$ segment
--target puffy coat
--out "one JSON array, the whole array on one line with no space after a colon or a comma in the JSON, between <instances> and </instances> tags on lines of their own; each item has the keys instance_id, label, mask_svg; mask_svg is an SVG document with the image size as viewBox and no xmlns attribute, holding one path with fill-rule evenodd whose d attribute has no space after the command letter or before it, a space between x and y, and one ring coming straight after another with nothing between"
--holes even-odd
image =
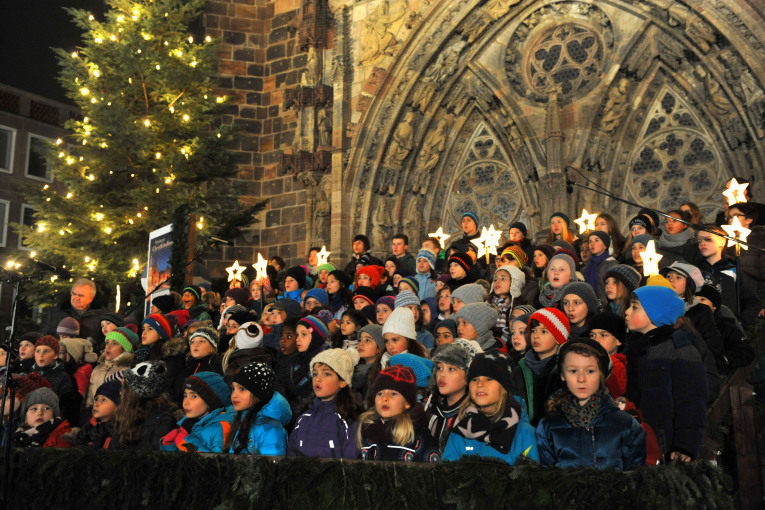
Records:
<instances>
[{"instance_id":1,"label":"puffy coat","mask_svg":"<svg viewBox=\"0 0 765 510\"><path fill-rule=\"evenodd\" d=\"M85 407L92 407L94 402L95 393L107 377L124 369L130 368L133 364L134 357L132 353L123 352L113 360L107 361L103 353L100 357L98 363L94 368L90 378L90 382L85 395Z\"/></svg>"},{"instance_id":2,"label":"puffy coat","mask_svg":"<svg viewBox=\"0 0 765 510\"><path fill-rule=\"evenodd\" d=\"M43 444L43 447L65 448L69 448L73 446L71 440L67 437L72 431L69 423L67 420L63 420L50 434Z\"/></svg>"},{"instance_id":3,"label":"puffy coat","mask_svg":"<svg viewBox=\"0 0 765 510\"><path fill-rule=\"evenodd\" d=\"M110 440L114 433L113 427L111 422L102 423L93 418L85 423L76 435L74 443L77 446L87 446L95 448L107 448Z\"/></svg>"},{"instance_id":4,"label":"puffy coat","mask_svg":"<svg viewBox=\"0 0 765 510\"><path fill-rule=\"evenodd\" d=\"M356 442L356 437L358 422L349 423L338 414L335 399L324 401L315 397L304 413L300 415L290 436L287 448L287 456L294 456L355 459L360 455Z\"/></svg>"},{"instance_id":5,"label":"puffy coat","mask_svg":"<svg viewBox=\"0 0 765 510\"><path fill-rule=\"evenodd\" d=\"M160 441L160 449L164 451L177 451L213 453L223 453L225 439L229 432L234 418L231 408L220 408L212 411L195 423L189 433L181 426L187 418L185 417L178 422L178 427L163 437Z\"/></svg>"},{"instance_id":6,"label":"puffy coat","mask_svg":"<svg viewBox=\"0 0 765 510\"><path fill-rule=\"evenodd\" d=\"M554 354L539 374L534 373L526 361L526 357L537 357L533 351L529 350L524 357L518 363L519 370L513 370L513 376L516 390L525 400L528 411L529 420L532 426L536 426L544 415L545 411L544 405L552 394L556 392L562 385L557 366L558 353Z\"/></svg>"},{"instance_id":7,"label":"puffy coat","mask_svg":"<svg viewBox=\"0 0 765 510\"><path fill-rule=\"evenodd\" d=\"M172 414L172 409L161 409L153 406L149 411L149 414L140 427L139 438L137 444L127 445L122 445L116 432L108 444L108 449L152 450L160 450L160 439L173 430L176 425L176 421Z\"/></svg>"},{"instance_id":8,"label":"puffy coat","mask_svg":"<svg viewBox=\"0 0 765 510\"><path fill-rule=\"evenodd\" d=\"M267 404L261 408L249 432L249 439L246 447L238 453L280 456L286 455L287 435L285 428L293 416L289 404L280 393L275 392ZM239 431L237 430L229 453L235 453L234 449L238 442ZM235 415L234 407L229 407L226 412ZM248 412L244 411L243 416Z\"/></svg>"},{"instance_id":9,"label":"puffy coat","mask_svg":"<svg viewBox=\"0 0 765 510\"><path fill-rule=\"evenodd\" d=\"M616 399L625 393L627 384L627 374L626 367L627 359L625 355L620 353L616 353L610 356L612 364L612 370L606 381L606 385L612 398Z\"/></svg>"},{"instance_id":10,"label":"puffy coat","mask_svg":"<svg viewBox=\"0 0 765 510\"><path fill-rule=\"evenodd\" d=\"M441 457L437 439L436 441L425 428L415 430L415 438L412 442L402 446L390 443L374 443L366 438L362 438L361 457L362 460L397 461L406 462L438 462Z\"/></svg>"},{"instance_id":11,"label":"puffy coat","mask_svg":"<svg viewBox=\"0 0 765 510\"><path fill-rule=\"evenodd\" d=\"M541 463L546 466L571 467L595 467L602 469L630 470L645 464L646 449L645 440L645 432L636 419L618 408L607 392L603 392L601 405L591 427L573 427L561 412L549 414L541 420L536 429L536 437Z\"/></svg>"},{"instance_id":12,"label":"puffy coat","mask_svg":"<svg viewBox=\"0 0 765 510\"><path fill-rule=\"evenodd\" d=\"M757 315L763 307L756 293L753 283L745 273L741 275L740 304L738 298L737 291L735 262L725 256L712 266L699 255L695 265L702 271L713 275L720 283L722 294L722 304L731 309L746 328L752 325L756 322Z\"/></svg>"}]
</instances>

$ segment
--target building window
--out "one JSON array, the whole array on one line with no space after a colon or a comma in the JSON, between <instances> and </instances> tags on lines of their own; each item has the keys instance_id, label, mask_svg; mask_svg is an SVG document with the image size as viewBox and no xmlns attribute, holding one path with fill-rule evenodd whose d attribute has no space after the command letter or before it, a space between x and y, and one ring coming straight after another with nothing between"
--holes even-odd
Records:
<instances>
[{"instance_id":1,"label":"building window","mask_svg":"<svg viewBox=\"0 0 765 510\"><path fill-rule=\"evenodd\" d=\"M27 158L26 176L51 181L50 171L43 156L47 148L46 142L53 142L53 140L30 134L29 139Z\"/></svg>"},{"instance_id":2,"label":"building window","mask_svg":"<svg viewBox=\"0 0 765 510\"><path fill-rule=\"evenodd\" d=\"M29 205L23 204L21 210L21 219L20 223L23 227L27 227L36 228L36 221L34 218L34 214L35 212L33 207ZM19 235L18 248L21 249L27 250L30 248L23 242L23 235Z\"/></svg>"},{"instance_id":3,"label":"building window","mask_svg":"<svg viewBox=\"0 0 765 510\"><path fill-rule=\"evenodd\" d=\"M0 199L0 247L6 247L9 216L9 210L10 202Z\"/></svg>"},{"instance_id":4,"label":"building window","mask_svg":"<svg viewBox=\"0 0 765 510\"><path fill-rule=\"evenodd\" d=\"M2 126L0 126L0 171L3 172L12 173L13 159L15 137L16 131L12 129Z\"/></svg>"}]
</instances>

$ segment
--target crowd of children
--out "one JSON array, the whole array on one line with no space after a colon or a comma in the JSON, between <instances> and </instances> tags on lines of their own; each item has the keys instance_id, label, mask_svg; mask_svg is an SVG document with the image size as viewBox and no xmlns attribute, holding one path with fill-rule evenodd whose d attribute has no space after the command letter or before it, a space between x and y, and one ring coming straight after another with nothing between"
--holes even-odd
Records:
<instances>
[{"instance_id":1,"label":"crowd of children","mask_svg":"<svg viewBox=\"0 0 765 510\"><path fill-rule=\"evenodd\" d=\"M471 454L513 463L522 457L549 466L630 469L660 461L690 461L700 456L707 405L725 375L752 362L755 353L744 331L765 311L754 275L737 274L721 240L708 232L687 230L680 221L691 215L680 209L671 211L662 233L656 213L644 209L629 222L629 236L622 236L613 217L602 213L595 221L596 229L577 239L566 213L552 214L547 242L533 246L523 223L514 223L492 264L476 257L477 215L467 211L462 217L463 235L445 251L437 238L427 238L413 257L405 235L393 236L392 255L384 261L372 255L367 237L354 237L354 255L344 269L316 262L314 247L310 265L288 267L276 256L266 281L234 280L222 296L197 284L153 299L151 313L139 324L130 324L118 314L107 313L102 317L103 346L81 338L75 318L62 319L55 336L26 331L19 339L14 360L2 437L20 447L78 447L297 456L419 462L452 461ZM644 278L640 254L652 239L665 258L660 274ZM752 208L740 205L728 210L753 215Z\"/></svg>"}]
</instances>

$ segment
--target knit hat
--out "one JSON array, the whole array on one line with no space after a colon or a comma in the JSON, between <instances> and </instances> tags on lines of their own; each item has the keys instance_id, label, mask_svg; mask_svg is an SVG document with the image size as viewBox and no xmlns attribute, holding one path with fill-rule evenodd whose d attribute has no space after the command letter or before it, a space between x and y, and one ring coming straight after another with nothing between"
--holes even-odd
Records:
<instances>
[{"instance_id":1,"label":"knit hat","mask_svg":"<svg viewBox=\"0 0 765 510\"><path fill-rule=\"evenodd\" d=\"M60 352L60 344L58 340L54 337L50 335L45 335L37 340L35 343L35 348L41 346L46 346L51 348L57 356Z\"/></svg>"},{"instance_id":2,"label":"knit hat","mask_svg":"<svg viewBox=\"0 0 765 510\"><path fill-rule=\"evenodd\" d=\"M362 286L355 289L352 296L352 300L363 299L366 305L375 305L375 291L370 287Z\"/></svg>"},{"instance_id":3,"label":"knit hat","mask_svg":"<svg viewBox=\"0 0 765 510\"><path fill-rule=\"evenodd\" d=\"M39 404L46 405L52 408L54 417L60 417L59 398L55 392L51 388L45 387L41 387L29 393L23 400L20 407L19 414L22 420L26 419L25 415L31 406Z\"/></svg>"},{"instance_id":4,"label":"knit hat","mask_svg":"<svg viewBox=\"0 0 765 510\"><path fill-rule=\"evenodd\" d=\"M417 254L416 261L422 258L427 260L431 268L431 270L435 270L436 260L436 256L434 252L428 249L420 249Z\"/></svg>"},{"instance_id":5,"label":"knit hat","mask_svg":"<svg viewBox=\"0 0 765 510\"><path fill-rule=\"evenodd\" d=\"M606 331L623 343L626 337L626 327L624 319L620 316L610 311L606 311L595 315L590 321L589 326L590 331L597 329Z\"/></svg>"},{"instance_id":6,"label":"knit hat","mask_svg":"<svg viewBox=\"0 0 765 510\"><path fill-rule=\"evenodd\" d=\"M648 218L651 223L653 227L658 227L659 223L659 215L653 210L649 208L642 208L638 211L638 215L642 215Z\"/></svg>"},{"instance_id":7,"label":"knit hat","mask_svg":"<svg viewBox=\"0 0 765 510\"><path fill-rule=\"evenodd\" d=\"M695 293L696 297L697 296L703 297L711 301L715 309L719 309L721 305L721 291L718 285L708 279Z\"/></svg>"},{"instance_id":8,"label":"knit hat","mask_svg":"<svg viewBox=\"0 0 765 510\"><path fill-rule=\"evenodd\" d=\"M522 222L516 222L514 223L513 223L509 226L508 231L514 228L519 230L523 235L525 238L527 235L527 226Z\"/></svg>"},{"instance_id":9,"label":"knit hat","mask_svg":"<svg viewBox=\"0 0 765 510\"><path fill-rule=\"evenodd\" d=\"M230 318L234 314L240 312L248 312L248 309L241 305L236 304L226 307L221 314L222 319L227 317Z\"/></svg>"},{"instance_id":10,"label":"knit hat","mask_svg":"<svg viewBox=\"0 0 765 510\"><path fill-rule=\"evenodd\" d=\"M608 377L611 371L611 360L609 354L601 344L596 341L589 338L581 337L569 339L565 344L564 343L561 347L558 354L558 372L563 375L563 365L566 352L574 347L578 344L586 344L593 348L597 353L597 362L600 370L605 377Z\"/></svg>"},{"instance_id":11,"label":"knit hat","mask_svg":"<svg viewBox=\"0 0 765 510\"><path fill-rule=\"evenodd\" d=\"M461 219L461 220L465 218L466 217L468 217L472 219L476 225L477 228L479 224L479 220L477 214L471 211L467 211L462 214Z\"/></svg>"},{"instance_id":12,"label":"knit hat","mask_svg":"<svg viewBox=\"0 0 765 510\"><path fill-rule=\"evenodd\" d=\"M84 363L94 363L98 361L98 356L93 350L93 345L90 340L79 338L66 338L60 340L60 344L64 345L67 351L77 364Z\"/></svg>"},{"instance_id":13,"label":"knit hat","mask_svg":"<svg viewBox=\"0 0 765 510\"><path fill-rule=\"evenodd\" d=\"M435 350L432 361L435 368L439 362L455 366L467 373L474 357L475 353L461 342L459 343L455 342L440 346Z\"/></svg>"},{"instance_id":14,"label":"knit hat","mask_svg":"<svg viewBox=\"0 0 765 510\"><path fill-rule=\"evenodd\" d=\"M490 331L496 325L498 314L498 310L487 303L480 302L478 303L471 303L464 306L454 315L456 319L463 319L472 325L479 337Z\"/></svg>"},{"instance_id":15,"label":"knit hat","mask_svg":"<svg viewBox=\"0 0 765 510\"><path fill-rule=\"evenodd\" d=\"M367 305L358 310L358 311L362 313L369 323L376 323L376 309L375 305Z\"/></svg>"},{"instance_id":16,"label":"knit hat","mask_svg":"<svg viewBox=\"0 0 765 510\"><path fill-rule=\"evenodd\" d=\"M222 408L231 405L230 397L231 391L221 375L213 372L205 371L203 372L198 372L186 379L184 383L184 388L189 389L199 395L205 402L210 410Z\"/></svg>"},{"instance_id":17,"label":"knit hat","mask_svg":"<svg viewBox=\"0 0 765 510\"><path fill-rule=\"evenodd\" d=\"M505 258L509 256L515 259L518 263L521 268L525 265L528 260L528 257L524 250L518 245L510 245L504 249L501 253L500 258Z\"/></svg>"},{"instance_id":18,"label":"knit hat","mask_svg":"<svg viewBox=\"0 0 765 510\"><path fill-rule=\"evenodd\" d=\"M420 305L420 301L416 294L411 291L407 290L403 290L395 297L393 310L400 308L398 307L403 307L411 305Z\"/></svg>"},{"instance_id":19,"label":"knit hat","mask_svg":"<svg viewBox=\"0 0 765 510\"><path fill-rule=\"evenodd\" d=\"M517 322L521 322L527 326L528 326L531 316L534 312L528 312L513 318L510 322L511 324L517 321ZM503 329L507 330L507 334L510 335L509 328L505 328Z\"/></svg>"},{"instance_id":20,"label":"knit hat","mask_svg":"<svg viewBox=\"0 0 765 510\"><path fill-rule=\"evenodd\" d=\"M124 319L118 314L114 312L107 312L101 317L100 322L107 321L113 324L118 327L122 327L126 325Z\"/></svg>"},{"instance_id":21,"label":"knit hat","mask_svg":"<svg viewBox=\"0 0 765 510\"><path fill-rule=\"evenodd\" d=\"M489 352L476 354L471 363L467 374L467 378L468 383L474 379L482 376L491 378L499 382L502 387L506 389L511 396L516 394L515 387L513 382L512 365L511 360L507 355L495 350Z\"/></svg>"},{"instance_id":22,"label":"knit hat","mask_svg":"<svg viewBox=\"0 0 765 510\"><path fill-rule=\"evenodd\" d=\"M211 327L202 326L198 328L191 334L189 338L189 342L196 337L202 337L209 343L217 350L218 346L219 338L219 333ZM238 343L237 342L237 347L241 348Z\"/></svg>"},{"instance_id":23,"label":"knit hat","mask_svg":"<svg viewBox=\"0 0 765 510\"><path fill-rule=\"evenodd\" d=\"M241 310L243 311L238 311L229 315L228 320L234 322L240 326L246 323L252 322L257 320L256 316L249 310Z\"/></svg>"},{"instance_id":24,"label":"knit hat","mask_svg":"<svg viewBox=\"0 0 765 510\"><path fill-rule=\"evenodd\" d=\"M142 325L147 324L159 334L161 341L169 340L174 334L176 320L174 316L170 315L153 314L148 316L143 320Z\"/></svg>"},{"instance_id":25,"label":"knit hat","mask_svg":"<svg viewBox=\"0 0 765 510\"><path fill-rule=\"evenodd\" d=\"M570 269L571 279L573 282L576 278L576 264L573 258L569 255L565 253L557 252L553 257L549 259L548 269L554 260L561 260L567 263Z\"/></svg>"},{"instance_id":26,"label":"knit hat","mask_svg":"<svg viewBox=\"0 0 765 510\"><path fill-rule=\"evenodd\" d=\"M698 267L684 262L675 261L668 267L661 268L659 272L661 275L666 277L669 272L675 272L687 278L687 280L690 286L690 291L693 293L704 285L704 278Z\"/></svg>"},{"instance_id":27,"label":"knit hat","mask_svg":"<svg viewBox=\"0 0 765 510\"><path fill-rule=\"evenodd\" d=\"M186 309L172 311L165 315L169 316L168 317L172 316L175 320L178 327L183 330L190 319L190 310ZM191 308L196 312L200 312L195 315L197 316L203 312L204 306L200 305Z\"/></svg>"},{"instance_id":28,"label":"knit hat","mask_svg":"<svg viewBox=\"0 0 765 510\"><path fill-rule=\"evenodd\" d=\"M322 306L328 306L329 302L329 298L326 290L319 288L313 288L306 293L304 297L304 302L309 298L313 298L317 300Z\"/></svg>"},{"instance_id":29,"label":"knit hat","mask_svg":"<svg viewBox=\"0 0 765 510\"><path fill-rule=\"evenodd\" d=\"M444 283L444 284L449 281L450 277L451 276L447 273L445 273L438 276L438 278L434 281Z\"/></svg>"},{"instance_id":30,"label":"knit hat","mask_svg":"<svg viewBox=\"0 0 765 510\"><path fill-rule=\"evenodd\" d=\"M634 225L638 225L643 227L649 231L653 230L653 225L650 218L644 215L640 214L631 219L629 222L629 228L631 229Z\"/></svg>"},{"instance_id":31,"label":"knit hat","mask_svg":"<svg viewBox=\"0 0 765 510\"><path fill-rule=\"evenodd\" d=\"M329 276L333 276L337 280L342 283L345 288L349 287L352 282L352 278L345 272L337 269L330 272Z\"/></svg>"},{"instance_id":32,"label":"knit hat","mask_svg":"<svg viewBox=\"0 0 765 510\"><path fill-rule=\"evenodd\" d=\"M113 380L106 382L102 383L98 388L95 393L95 397L100 395L104 396L110 400L116 405L119 405L121 400L121 395L122 383L117 380Z\"/></svg>"},{"instance_id":33,"label":"knit hat","mask_svg":"<svg viewBox=\"0 0 765 510\"><path fill-rule=\"evenodd\" d=\"M335 320L333 312L326 308L316 310L315 314L320 320L324 322L324 324L331 325Z\"/></svg>"},{"instance_id":34,"label":"knit hat","mask_svg":"<svg viewBox=\"0 0 765 510\"><path fill-rule=\"evenodd\" d=\"M260 362L252 362L243 367L236 372L233 377L233 382L237 383L252 393L261 403L265 404L269 402L274 395L275 373L267 364Z\"/></svg>"},{"instance_id":35,"label":"knit hat","mask_svg":"<svg viewBox=\"0 0 765 510\"><path fill-rule=\"evenodd\" d=\"M573 294L579 296L584 302L588 310L588 316L592 317L594 314L598 313L600 306L597 296L591 285L585 282L570 282L562 287L561 294L562 298L569 294Z\"/></svg>"},{"instance_id":36,"label":"knit hat","mask_svg":"<svg viewBox=\"0 0 765 510\"><path fill-rule=\"evenodd\" d=\"M646 282L646 286L662 286L670 289L674 291L674 288L670 282L663 276L659 274L655 274L648 277Z\"/></svg>"},{"instance_id":37,"label":"knit hat","mask_svg":"<svg viewBox=\"0 0 765 510\"><path fill-rule=\"evenodd\" d=\"M563 239L556 239L552 244L553 248L559 248L558 252L561 249L567 250L571 252L575 252L573 245L567 241Z\"/></svg>"},{"instance_id":38,"label":"knit hat","mask_svg":"<svg viewBox=\"0 0 765 510\"><path fill-rule=\"evenodd\" d=\"M384 304L382 305L388 306L392 311L395 307L395 298L396 297L387 295L381 297L376 301L375 305Z\"/></svg>"},{"instance_id":39,"label":"knit hat","mask_svg":"<svg viewBox=\"0 0 765 510\"><path fill-rule=\"evenodd\" d=\"M282 311L286 312L287 318L298 317L302 312L302 310L299 302L293 299L287 298L283 298L276 301L272 306L272 310Z\"/></svg>"},{"instance_id":40,"label":"knit hat","mask_svg":"<svg viewBox=\"0 0 765 510\"><path fill-rule=\"evenodd\" d=\"M159 396L164 390L167 374L167 367L164 361L159 360L157 361L148 361L140 363L130 370L125 370L123 374L125 384L143 398L148 399L153 399Z\"/></svg>"},{"instance_id":41,"label":"knit hat","mask_svg":"<svg viewBox=\"0 0 765 510\"><path fill-rule=\"evenodd\" d=\"M9 386L13 389L15 384L15 396L19 401L23 401L28 394L40 388L51 388L50 382L37 372L32 372L24 376L18 376L13 373L13 383ZM4 383L4 376L2 379L2 383Z\"/></svg>"},{"instance_id":42,"label":"knit hat","mask_svg":"<svg viewBox=\"0 0 765 510\"><path fill-rule=\"evenodd\" d=\"M362 274L366 275L371 279L372 287L377 288L380 284L381 276L385 271L384 267L377 265L367 265L360 267L357 271L357 277Z\"/></svg>"},{"instance_id":43,"label":"knit hat","mask_svg":"<svg viewBox=\"0 0 765 510\"><path fill-rule=\"evenodd\" d=\"M151 304L157 307L160 311L162 313L166 314L172 311L175 307L175 300L170 294L155 297L151 302Z\"/></svg>"},{"instance_id":44,"label":"knit hat","mask_svg":"<svg viewBox=\"0 0 765 510\"><path fill-rule=\"evenodd\" d=\"M451 299L453 304L455 298L466 304L483 302L486 297L486 292L484 287L479 284L468 284L460 287L452 292Z\"/></svg>"},{"instance_id":45,"label":"knit hat","mask_svg":"<svg viewBox=\"0 0 765 510\"><path fill-rule=\"evenodd\" d=\"M427 388L433 371L433 363L428 359L409 353L401 353L390 357L389 362L390 366L404 366L410 368L414 374L416 379L416 386L419 388Z\"/></svg>"},{"instance_id":46,"label":"knit hat","mask_svg":"<svg viewBox=\"0 0 765 510\"><path fill-rule=\"evenodd\" d=\"M311 371L316 363L321 363L330 367L338 376L341 380L346 382L349 388L351 387L354 370L354 363L350 353L344 349L336 348L323 350L313 358L309 364Z\"/></svg>"},{"instance_id":47,"label":"knit hat","mask_svg":"<svg viewBox=\"0 0 765 510\"><path fill-rule=\"evenodd\" d=\"M618 264L609 268L605 276L604 280L611 277L620 282L627 288L628 292L633 292L640 285L641 275L636 269L631 266L624 264Z\"/></svg>"},{"instance_id":48,"label":"knit hat","mask_svg":"<svg viewBox=\"0 0 765 510\"><path fill-rule=\"evenodd\" d=\"M235 341L237 349L250 349L262 346L263 337L264 335L261 326L256 322L246 322L239 327L235 336Z\"/></svg>"},{"instance_id":49,"label":"knit hat","mask_svg":"<svg viewBox=\"0 0 765 510\"><path fill-rule=\"evenodd\" d=\"M200 287L199 287L195 285L189 285L185 287L184 287L181 293L181 295L182 295L187 292L191 293L195 298L198 301L202 300L201 299L202 293Z\"/></svg>"},{"instance_id":50,"label":"knit hat","mask_svg":"<svg viewBox=\"0 0 765 510\"><path fill-rule=\"evenodd\" d=\"M117 342L122 347L125 352L131 353L140 343L140 339L138 335L127 327L120 327L108 333L105 338L105 342L111 340Z\"/></svg>"},{"instance_id":51,"label":"knit hat","mask_svg":"<svg viewBox=\"0 0 765 510\"><path fill-rule=\"evenodd\" d=\"M320 273L324 270L326 270L330 273L336 270L336 267L332 264L330 263L326 263L321 265L318 267L317 273Z\"/></svg>"},{"instance_id":52,"label":"knit hat","mask_svg":"<svg viewBox=\"0 0 765 510\"><path fill-rule=\"evenodd\" d=\"M564 213L562 212L555 212L550 216L550 220L551 222L553 218L557 217L562 219L566 225L566 226L570 225L570 220L568 216Z\"/></svg>"},{"instance_id":53,"label":"knit hat","mask_svg":"<svg viewBox=\"0 0 765 510\"><path fill-rule=\"evenodd\" d=\"M451 263L456 263L460 265L464 270L468 274L470 274L473 268L474 263L472 258L466 253L462 252L455 252L450 257L447 262L447 270Z\"/></svg>"},{"instance_id":54,"label":"knit hat","mask_svg":"<svg viewBox=\"0 0 765 510\"><path fill-rule=\"evenodd\" d=\"M387 333L392 333L409 339L416 340L415 322L413 312L409 309L405 307L396 307L386 320L382 330L383 336Z\"/></svg>"},{"instance_id":55,"label":"knit hat","mask_svg":"<svg viewBox=\"0 0 765 510\"><path fill-rule=\"evenodd\" d=\"M240 287L236 287L227 290L224 295L224 298L230 298L234 300L236 304L246 306L249 300L250 295L247 289Z\"/></svg>"},{"instance_id":56,"label":"knit hat","mask_svg":"<svg viewBox=\"0 0 765 510\"><path fill-rule=\"evenodd\" d=\"M385 350L383 332L382 326L375 324L369 324L359 329L358 333L360 338L361 333L367 333L373 338L376 343L379 350Z\"/></svg>"},{"instance_id":57,"label":"knit hat","mask_svg":"<svg viewBox=\"0 0 765 510\"><path fill-rule=\"evenodd\" d=\"M529 319L529 324L533 321L537 321L545 327L555 338L559 344L564 344L570 333L570 324L566 315L560 310L553 308L542 308L531 315Z\"/></svg>"},{"instance_id":58,"label":"knit hat","mask_svg":"<svg viewBox=\"0 0 765 510\"><path fill-rule=\"evenodd\" d=\"M637 289L634 292L640 302L640 304L652 323L657 327L665 325L674 325L677 321L685 312L685 304L683 300L679 298L674 290L663 286L645 286Z\"/></svg>"},{"instance_id":59,"label":"knit hat","mask_svg":"<svg viewBox=\"0 0 765 510\"><path fill-rule=\"evenodd\" d=\"M435 332L437 332L439 328L447 328L452 334L453 338L457 339L457 333L456 322L454 319L448 318L438 322L433 330Z\"/></svg>"},{"instance_id":60,"label":"knit hat","mask_svg":"<svg viewBox=\"0 0 765 510\"><path fill-rule=\"evenodd\" d=\"M635 243L639 243L645 245L643 246L647 246L650 241L655 240L656 239L652 236L648 234L640 234L640 235L633 237L630 243L630 249Z\"/></svg>"},{"instance_id":61,"label":"knit hat","mask_svg":"<svg viewBox=\"0 0 765 510\"><path fill-rule=\"evenodd\" d=\"M288 269L285 274L285 278L287 277L291 277L296 280L299 289L305 288L306 282L306 271L300 266L295 266Z\"/></svg>"},{"instance_id":62,"label":"knit hat","mask_svg":"<svg viewBox=\"0 0 765 510\"><path fill-rule=\"evenodd\" d=\"M498 271L505 271L511 276L510 294L512 298L518 298L521 294L526 281L525 273L515 266L506 265L504 266L500 266L495 272L495 276ZM494 285L492 281L491 289L494 291Z\"/></svg>"},{"instance_id":63,"label":"knit hat","mask_svg":"<svg viewBox=\"0 0 765 510\"><path fill-rule=\"evenodd\" d=\"M590 238L594 236L600 238L605 246L607 252L611 244L611 238L609 234L605 232L597 230L594 230L589 233Z\"/></svg>"},{"instance_id":64,"label":"knit hat","mask_svg":"<svg viewBox=\"0 0 765 510\"><path fill-rule=\"evenodd\" d=\"M519 310L523 312L525 314L529 314L533 313L537 311L537 309L531 305L526 304L528 305L520 305L513 308L513 310Z\"/></svg>"},{"instance_id":65,"label":"knit hat","mask_svg":"<svg viewBox=\"0 0 765 510\"><path fill-rule=\"evenodd\" d=\"M405 283L410 286L415 294L419 294L419 285L417 281L412 277L410 276L405 276L407 277L402 277L399 283L399 289L401 288L400 285L401 283Z\"/></svg>"},{"instance_id":66,"label":"knit hat","mask_svg":"<svg viewBox=\"0 0 765 510\"><path fill-rule=\"evenodd\" d=\"M46 336L39 332L31 331L25 333L19 337L19 343L25 341L30 343L35 344L37 340L44 336Z\"/></svg>"},{"instance_id":67,"label":"knit hat","mask_svg":"<svg viewBox=\"0 0 765 510\"><path fill-rule=\"evenodd\" d=\"M385 390L392 390L397 392L402 395L410 406L414 406L417 402L417 393L416 378L411 368L401 365L397 365L383 369L376 378L371 388L371 395L375 395L379 392Z\"/></svg>"},{"instance_id":68,"label":"knit hat","mask_svg":"<svg viewBox=\"0 0 765 510\"><path fill-rule=\"evenodd\" d=\"M62 319L57 326L56 332L59 336L63 334L64 335L76 337L79 336L80 326L79 322L75 319L71 317L67 317Z\"/></svg>"},{"instance_id":69,"label":"knit hat","mask_svg":"<svg viewBox=\"0 0 765 510\"><path fill-rule=\"evenodd\" d=\"M534 251L539 251L543 253L549 261L554 255L555 254L555 250L551 245L547 244L540 244L540 245L535 246Z\"/></svg>"},{"instance_id":70,"label":"knit hat","mask_svg":"<svg viewBox=\"0 0 765 510\"><path fill-rule=\"evenodd\" d=\"M297 325L302 325L307 328L314 338L318 338L314 335L317 335L322 341L326 341L329 335L329 330L327 324L322 319L315 315L309 315L297 321Z\"/></svg>"}]
</instances>

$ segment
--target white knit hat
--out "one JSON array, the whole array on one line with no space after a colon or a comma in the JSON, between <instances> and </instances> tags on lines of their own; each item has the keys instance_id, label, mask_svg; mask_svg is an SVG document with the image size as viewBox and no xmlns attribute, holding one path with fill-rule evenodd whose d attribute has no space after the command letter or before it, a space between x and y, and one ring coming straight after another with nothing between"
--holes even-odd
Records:
<instances>
[{"instance_id":1,"label":"white knit hat","mask_svg":"<svg viewBox=\"0 0 765 510\"><path fill-rule=\"evenodd\" d=\"M495 272L504 271L508 272L510 274L511 280L510 294L512 298L516 298L520 296L525 283L525 274L518 267L507 265L505 265L498 268ZM492 283L491 291L494 291L494 284Z\"/></svg>"},{"instance_id":2,"label":"white knit hat","mask_svg":"<svg viewBox=\"0 0 765 510\"><path fill-rule=\"evenodd\" d=\"M393 309L393 311L388 317L384 323L382 332L383 336L387 333L391 333L410 339L416 340L415 322L413 313L409 308L403 307Z\"/></svg>"},{"instance_id":3,"label":"white knit hat","mask_svg":"<svg viewBox=\"0 0 765 510\"><path fill-rule=\"evenodd\" d=\"M321 363L328 366L344 381L345 381L350 388L354 370L354 365L351 356L346 350L339 348L334 348L322 351L313 358L310 363L311 371L316 363Z\"/></svg>"},{"instance_id":4,"label":"white knit hat","mask_svg":"<svg viewBox=\"0 0 765 510\"><path fill-rule=\"evenodd\" d=\"M248 322L241 325L235 336L236 348L239 349L247 349L256 348L262 346L263 336L263 330L257 322Z\"/></svg>"}]
</instances>

